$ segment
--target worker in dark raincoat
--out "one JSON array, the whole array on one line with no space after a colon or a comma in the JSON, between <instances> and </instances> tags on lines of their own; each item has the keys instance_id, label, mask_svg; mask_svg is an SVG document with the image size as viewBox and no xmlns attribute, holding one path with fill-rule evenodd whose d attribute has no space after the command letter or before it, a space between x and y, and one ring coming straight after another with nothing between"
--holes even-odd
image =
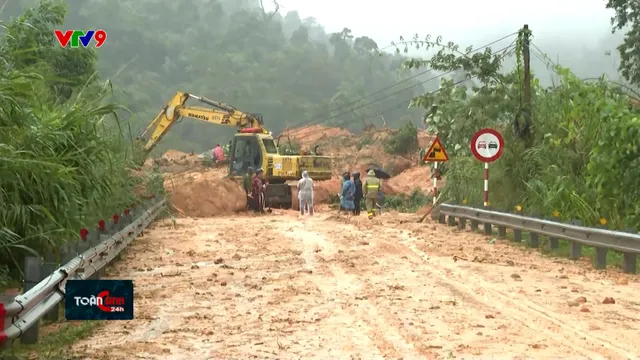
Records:
<instances>
[{"instance_id":1,"label":"worker in dark raincoat","mask_svg":"<svg viewBox=\"0 0 640 360\"><path fill-rule=\"evenodd\" d=\"M354 203L355 206L353 212L354 215L359 216L361 211L361 201L363 197L363 190L362 186L363 186L362 182L360 178L360 173L356 171L353 175L353 180L355 188L355 192Z\"/></svg>"},{"instance_id":2,"label":"worker in dark raincoat","mask_svg":"<svg viewBox=\"0 0 640 360\"><path fill-rule=\"evenodd\" d=\"M264 212L264 193L266 189L266 185L262 176L262 169L257 169L253 177L252 182L252 196L256 203L256 210L260 212Z\"/></svg>"},{"instance_id":3,"label":"worker in dark raincoat","mask_svg":"<svg viewBox=\"0 0 640 360\"><path fill-rule=\"evenodd\" d=\"M367 173L367 177L362 187L369 219L373 218L376 213L376 207L378 196L380 191L381 183L380 179L376 178L375 171L372 169Z\"/></svg>"},{"instance_id":4,"label":"worker in dark raincoat","mask_svg":"<svg viewBox=\"0 0 640 360\"><path fill-rule=\"evenodd\" d=\"M350 178L350 174L345 174L344 179L341 195L341 206L344 210L349 211L353 211L355 208L354 199L355 201L355 187L354 183Z\"/></svg>"}]
</instances>

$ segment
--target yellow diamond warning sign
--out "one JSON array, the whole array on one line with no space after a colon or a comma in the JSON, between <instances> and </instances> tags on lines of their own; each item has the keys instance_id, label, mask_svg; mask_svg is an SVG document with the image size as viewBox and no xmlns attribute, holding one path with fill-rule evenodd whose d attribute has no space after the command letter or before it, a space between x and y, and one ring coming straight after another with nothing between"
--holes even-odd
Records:
<instances>
[{"instance_id":1,"label":"yellow diamond warning sign","mask_svg":"<svg viewBox=\"0 0 640 360\"><path fill-rule=\"evenodd\" d=\"M446 152L444 147L440 141L438 137L436 137L431 145L429 149L426 153L423 159L424 162L444 162L448 161L448 156Z\"/></svg>"}]
</instances>

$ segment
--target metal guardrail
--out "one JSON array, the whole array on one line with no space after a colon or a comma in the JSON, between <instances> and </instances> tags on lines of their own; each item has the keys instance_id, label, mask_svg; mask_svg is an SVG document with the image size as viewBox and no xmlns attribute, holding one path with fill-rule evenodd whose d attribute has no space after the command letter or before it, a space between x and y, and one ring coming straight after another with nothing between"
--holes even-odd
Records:
<instances>
[{"instance_id":1,"label":"metal guardrail","mask_svg":"<svg viewBox=\"0 0 640 360\"><path fill-rule=\"evenodd\" d=\"M570 247L570 258L576 260L582 256L582 245L589 246L596 248L594 267L602 269L606 267L607 255L607 250L614 250L623 253L623 272L628 273L636 273L637 256L640 252L640 234L579 226L519 215L469 207L447 204L440 204L439 209L439 214L433 214L442 223L446 223L451 226L457 225L460 230L466 228L466 222L471 221L471 230L477 230L480 223L484 224L484 233L488 235L493 233L492 226L496 226L498 230L498 238L506 238L506 229L513 229L513 242L522 242L522 232L529 233L528 245L537 249L540 245L539 236L549 237L548 248L553 249L558 248L560 239L569 241Z\"/></svg>"},{"instance_id":2,"label":"metal guardrail","mask_svg":"<svg viewBox=\"0 0 640 360\"><path fill-rule=\"evenodd\" d=\"M145 230L154 220L165 205L166 199L153 199L146 210L142 209L140 214L130 214L128 210L123 214L115 215L111 233L107 230L105 235L100 236L100 228L94 232L96 240L91 245L87 239L88 232L84 229L83 240L78 246L86 244L88 248L33 286L22 294L15 297L11 303L6 304L0 303L0 350L10 341L21 337L47 314L53 311L57 312L59 303L65 299L65 287L67 280L82 280L96 277L122 250ZM103 233L105 224L101 221ZM38 263L43 259L37 258Z\"/></svg>"}]
</instances>

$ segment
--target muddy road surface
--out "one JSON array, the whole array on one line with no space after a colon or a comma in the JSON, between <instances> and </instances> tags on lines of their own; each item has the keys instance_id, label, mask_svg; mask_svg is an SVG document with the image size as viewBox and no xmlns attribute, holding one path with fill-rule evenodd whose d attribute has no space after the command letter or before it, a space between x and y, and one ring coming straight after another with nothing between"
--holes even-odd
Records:
<instances>
[{"instance_id":1,"label":"muddy road surface","mask_svg":"<svg viewBox=\"0 0 640 360\"><path fill-rule=\"evenodd\" d=\"M108 277L135 280L135 321L110 321L73 348L76 354L85 359L422 359L640 359L640 285L635 278L612 270L594 271L586 261L575 262L542 256L537 252L499 242L485 236L432 223L415 224L416 216L385 214L375 219L339 217L328 212L302 218L289 211L259 217L245 216L159 221L145 236L134 241L121 260L108 270ZM602 303L608 296L616 303Z\"/></svg>"}]
</instances>

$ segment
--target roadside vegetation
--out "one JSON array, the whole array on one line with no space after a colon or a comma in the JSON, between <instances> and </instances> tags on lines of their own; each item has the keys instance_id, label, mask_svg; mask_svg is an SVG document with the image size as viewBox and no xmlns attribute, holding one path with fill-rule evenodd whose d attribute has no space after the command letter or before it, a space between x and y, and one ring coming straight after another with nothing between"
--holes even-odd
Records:
<instances>
[{"instance_id":1,"label":"roadside vegetation","mask_svg":"<svg viewBox=\"0 0 640 360\"><path fill-rule=\"evenodd\" d=\"M455 44L417 42L413 45L445 49L428 60L411 59L406 62L407 66L418 69L427 66L444 71L462 71L472 81L460 83L442 79L440 92L426 94L413 100L413 105L430 110L437 107L425 120L430 132L438 135L446 147L451 159L439 170L447 178L441 201L483 206L483 164L471 156L468 143L475 131L486 127L498 129L504 135L506 147L502 158L490 165L490 206L497 210L513 212L518 204L527 214L567 221L577 220L590 226L606 224L613 229L640 228L640 207L636 201L640 196L640 128L639 111L632 105L634 100L623 88L602 78L589 81L580 80L568 69L554 63L547 58L549 69L557 74L559 82L551 87L542 87L533 73L531 106L524 101L523 86L524 77L522 51L525 38L531 35L521 31L513 47L500 52L486 51L469 56L462 54ZM515 56L516 67L512 72L503 73L503 61L509 53Z\"/></svg>"},{"instance_id":2,"label":"roadside vegetation","mask_svg":"<svg viewBox=\"0 0 640 360\"><path fill-rule=\"evenodd\" d=\"M135 161L140 155L131 138L127 127L117 116L126 110L105 100L110 95L111 85L98 77L95 71L97 55L93 49L63 49L53 44L53 29L63 25L66 7L60 2L43 1L39 7L26 11L22 16L3 24L3 33L0 41L0 286L9 286L21 278L21 268L24 256L30 254L58 253L63 244L79 240L79 230L130 206L139 200L136 196L146 185L148 178L134 175Z\"/></svg>"}]
</instances>

